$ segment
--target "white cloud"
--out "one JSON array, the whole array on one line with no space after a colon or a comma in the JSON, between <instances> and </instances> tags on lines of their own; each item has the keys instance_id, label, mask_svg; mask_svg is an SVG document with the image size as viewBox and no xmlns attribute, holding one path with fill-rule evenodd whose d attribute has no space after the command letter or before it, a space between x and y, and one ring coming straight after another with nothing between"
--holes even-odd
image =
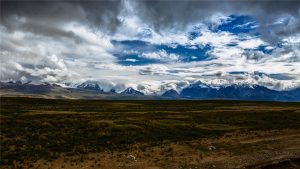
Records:
<instances>
[{"instance_id":1,"label":"white cloud","mask_svg":"<svg viewBox=\"0 0 300 169\"><path fill-rule=\"evenodd\" d=\"M138 56L141 57L149 59L154 59L168 62L173 61L177 61L179 58L179 56L175 54L170 53L170 54L168 53L164 50L159 50L158 52L144 53L143 53L140 55Z\"/></svg>"},{"instance_id":2,"label":"white cloud","mask_svg":"<svg viewBox=\"0 0 300 169\"><path fill-rule=\"evenodd\" d=\"M135 59L132 59L126 58L125 61L132 62L137 62L139 60Z\"/></svg>"},{"instance_id":3,"label":"white cloud","mask_svg":"<svg viewBox=\"0 0 300 169\"><path fill-rule=\"evenodd\" d=\"M197 23L202 35L190 41L186 35L189 30L163 30L159 32L145 24L135 13L131 6L127 6L119 15L120 25L113 36L75 22L65 23L60 29L75 35L77 40L70 38L56 38L24 31L10 31L0 25L1 51L0 56L0 80L33 80L37 81L62 82L80 83L86 80L96 80L107 91L114 87L119 92L130 86L148 94L155 93L161 93L170 89L175 89L179 91L184 87L199 80L214 85L237 83L259 84L278 89L287 89L300 85L300 66L299 35L288 36L283 39L284 44L282 49L270 45L258 37L247 35L242 36L220 31L212 31L203 23ZM141 40L158 45L162 44L175 47L181 45L191 48L197 46L211 45L212 49L207 53L212 59L185 63L180 61L180 55L169 53L164 50L141 52L132 49L123 51L124 54L135 54L142 58L159 60L161 64L152 64L140 66L125 66L118 63L118 59L112 54L116 50L110 40ZM292 78L288 80L280 80L267 76L257 76L254 72L261 72L267 74L287 74ZM211 18L214 24L218 25L222 22L226 22L230 18L220 14ZM258 51L252 51L261 45L267 45L267 49L273 51L271 55ZM125 58L124 61L137 62L139 59ZM233 75L228 72L248 72L244 74ZM20 18L20 23L28 21ZM191 56L194 58L199 56Z\"/></svg>"},{"instance_id":4,"label":"white cloud","mask_svg":"<svg viewBox=\"0 0 300 169\"><path fill-rule=\"evenodd\" d=\"M238 47L245 49L253 49L257 48L262 45L266 45L267 44L260 39L258 38L252 38L254 39L249 39L238 42Z\"/></svg>"},{"instance_id":5,"label":"white cloud","mask_svg":"<svg viewBox=\"0 0 300 169\"><path fill-rule=\"evenodd\" d=\"M290 36L283 39L282 41L287 44L293 44L298 45L299 48L300 46L300 34L298 34L294 36Z\"/></svg>"}]
</instances>

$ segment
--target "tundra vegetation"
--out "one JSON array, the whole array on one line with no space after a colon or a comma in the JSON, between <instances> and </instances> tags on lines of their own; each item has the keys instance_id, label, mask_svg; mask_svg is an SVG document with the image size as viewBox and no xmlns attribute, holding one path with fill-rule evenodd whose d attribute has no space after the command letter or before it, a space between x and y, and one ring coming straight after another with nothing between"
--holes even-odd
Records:
<instances>
[{"instance_id":1,"label":"tundra vegetation","mask_svg":"<svg viewBox=\"0 0 300 169\"><path fill-rule=\"evenodd\" d=\"M200 168L268 168L300 167L300 103L276 102L220 101L172 100L134 100L130 101L118 100L82 100L50 99L18 97L2 97L0 121L1 127L1 168L120 168Z\"/></svg>"}]
</instances>

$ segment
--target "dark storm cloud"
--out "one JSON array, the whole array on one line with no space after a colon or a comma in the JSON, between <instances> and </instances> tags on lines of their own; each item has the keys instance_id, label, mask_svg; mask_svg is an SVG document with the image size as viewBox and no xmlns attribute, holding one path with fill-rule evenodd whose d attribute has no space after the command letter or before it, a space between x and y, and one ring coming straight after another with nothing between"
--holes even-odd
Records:
<instances>
[{"instance_id":1,"label":"dark storm cloud","mask_svg":"<svg viewBox=\"0 0 300 169\"><path fill-rule=\"evenodd\" d=\"M38 1L28 1L24 0L22 1L1 1L1 23L10 29L14 29L14 23L12 23L14 18L20 18L28 19L32 21L43 23L53 26L59 26L65 23L74 21L85 24L97 29L101 29L105 30L109 32L114 31L120 23L117 17L120 10L120 5L121 1L48 1L44 0ZM42 27L40 30L43 31Z\"/></svg>"},{"instance_id":2,"label":"dark storm cloud","mask_svg":"<svg viewBox=\"0 0 300 169\"><path fill-rule=\"evenodd\" d=\"M188 24L192 22L198 21L208 16L217 11L221 3L223 4L223 2L205 1L137 1L137 9L139 12L141 17L147 22L152 23L155 29L159 30L163 28L177 27L182 28Z\"/></svg>"},{"instance_id":3,"label":"dark storm cloud","mask_svg":"<svg viewBox=\"0 0 300 169\"><path fill-rule=\"evenodd\" d=\"M300 1L296 0L255 0L244 1L228 0L200 0L202 1L188 0L177 1L167 0L162 1L157 0L153 0L149 1L136 1L140 15L157 26L173 25L177 23L182 24L193 22L219 12L230 14L249 14L253 16L264 18L265 17L272 17L272 15L286 14L290 14L294 16L299 16L300 5Z\"/></svg>"},{"instance_id":4,"label":"dark storm cloud","mask_svg":"<svg viewBox=\"0 0 300 169\"><path fill-rule=\"evenodd\" d=\"M11 17L10 19L10 23L7 26L7 28L8 32L17 30L21 30L26 32L30 32L36 35L42 35L48 37L57 39L66 38L73 40L74 40L75 43L79 43L83 41L83 39L82 39L75 34L74 32L70 31L66 31L57 27L56 27L52 24L47 24L47 22L39 22L35 20L29 19L27 17L26 21L22 22L20 18L15 17Z\"/></svg>"},{"instance_id":5,"label":"dark storm cloud","mask_svg":"<svg viewBox=\"0 0 300 169\"><path fill-rule=\"evenodd\" d=\"M0 31L1 35L0 52L1 69L0 80L15 79L20 79L23 75L30 80L49 81L59 81L71 77L72 71L69 71L63 59L64 57L63 52L74 51L79 55L84 56L82 53L87 53L91 58L95 52L105 56L100 44L95 49L94 45L95 41L85 38L82 32L77 32L76 25L83 26L87 29L99 29L113 31L118 25L116 16L119 10L119 1L105 1L101 2L95 1L91 1L83 3L82 1L32 1L19 0L17 1L1 1L1 14ZM65 27L75 22L75 28L70 31ZM36 66L28 67L23 65L30 64ZM81 43L79 47L71 41L77 43Z\"/></svg>"},{"instance_id":6,"label":"dark storm cloud","mask_svg":"<svg viewBox=\"0 0 300 169\"><path fill-rule=\"evenodd\" d=\"M143 20L152 24L156 30L167 29L176 27L177 28L184 28L187 24L199 21L199 20L207 18L216 13L222 13L230 15L232 14L239 15L249 15L255 18L259 22L262 35L265 39L271 42L277 40L276 36L288 36L300 32L300 20L299 22L300 14L300 0L254 0L244 1L224 0L200 1L188 0L176 1L166 0L162 1L154 0L150 1L137 1L138 10ZM289 15L294 17L296 21L289 25L283 25L284 28L277 29L273 32L269 32L270 30L266 27L280 17L285 15Z\"/></svg>"},{"instance_id":7,"label":"dark storm cloud","mask_svg":"<svg viewBox=\"0 0 300 169\"><path fill-rule=\"evenodd\" d=\"M74 4L52 1L54 2L42 1L1 1L1 16L2 24L13 30L14 26L14 18L24 19L28 19L33 20L37 22L46 22L50 25L55 25L57 26L62 24L67 21L78 20L84 19L84 11L82 11L81 7Z\"/></svg>"},{"instance_id":8,"label":"dark storm cloud","mask_svg":"<svg viewBox=\"0 0 300 169\"><path fill-rule=\"evenodd\" d=\"M199 1L191 0L180 0L182 1L165 0L161 1L157 0L133 0L127 2L133 6L135 13L146 23L152 27L158 32L167 29L182 29L191 23L200 21L216 13L250 15L257 19L261 26L261 32L264 38L270 41L276 40L276 36L285 36L300 32L300 1L296 0L251 0L247 1L225 0L203 0ZM71 33L48 30L66 22L74 21L89 25L91 28L100 29L107 33L113 33L122 22L118 18L120 11L125 10L124 1L119 0L101 1L85 1L81 0L53 1L42 0L38 1L1 1L1 23L11 30L15 30L13 17L24 17L37 22L41 22L52 26L49 28L43 27L39 24L33 25L38 27L37 29L33 28L31 30L38 30L46 33L61 34L72 37ZM289 25L284 25L285 28L274 29L274 31L270 33L267 26L283 15L289 15L294 17L296 21Z\"/></svg>"}]
</instances>

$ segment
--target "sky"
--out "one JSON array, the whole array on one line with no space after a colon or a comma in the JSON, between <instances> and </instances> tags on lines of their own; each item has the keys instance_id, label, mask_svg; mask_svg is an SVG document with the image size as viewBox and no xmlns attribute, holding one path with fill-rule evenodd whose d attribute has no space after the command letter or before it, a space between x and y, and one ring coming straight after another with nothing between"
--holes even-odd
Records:
<instances>
[{"instance_id":1,"label":"sky","mask_svg":"<svg viewBox=\"0 0 300 169\"><path fill-rule=\"evenodd\" d=\"M12 1L3 0L1 4L0 43L0 81L17 81L37 83L50 82L72 87L86 81L98 83L104 90L108 91L112 88L121 91L128 87L132 87L147 94L160 93L170 89L180 90L189 85L200 81L213 86L236 84L255 84L262 85L274 90L289 90L300 86L300 1L296 0L216 0L206 1L186 0L164 1L150 0L88 1L74 0L62 1L52 0L28 1L24 0Z\"/></svg>"}]
</instances>

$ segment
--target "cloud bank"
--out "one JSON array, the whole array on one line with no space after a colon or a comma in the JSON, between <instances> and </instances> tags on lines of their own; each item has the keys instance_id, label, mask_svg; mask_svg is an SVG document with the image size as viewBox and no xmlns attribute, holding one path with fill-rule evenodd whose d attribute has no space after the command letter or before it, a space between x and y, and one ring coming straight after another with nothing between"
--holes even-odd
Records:
<instances>
[{"instance_id":1,"label":"cloud bank","mask_svg":"<svg viewBox=\"0 0 300 169\"><path fill-rule=\"evenodd\" d=\"M179 90L186 86L199 80L214 86L236 83L258 84L278 90L287 90L300 86L300 1L273 1L269 0L235 1L228 0L208 1L165 1L147 0L125 1L24 1L1 1L0 48L0 81L14 80L31 81L37 83L48 82L73 85L89 80L97 81L107 91L114 87L120 91L130 86L149 94L160 93L171 88Z\"/></svg>"}]
</instances>

